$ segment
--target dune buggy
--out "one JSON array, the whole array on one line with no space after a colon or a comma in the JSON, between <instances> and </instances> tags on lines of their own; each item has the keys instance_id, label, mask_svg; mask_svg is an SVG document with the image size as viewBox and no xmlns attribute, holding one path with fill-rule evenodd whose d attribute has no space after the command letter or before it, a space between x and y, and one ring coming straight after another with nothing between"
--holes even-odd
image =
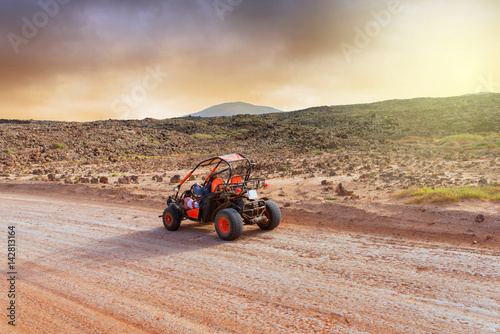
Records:
<instances>
[{"instance_id":1,"label":"dune buggy","mask_svg":"<svg viewBox=\"0 0 500 334\"><path fill-rule=\"evenodd\" d=\"M176 231L180 226L182 220L186 219L198 222L207 223L215 222L215 228L219 237L224 240L233 240L239 237L242 232L244 224L257 224L262 230L273 230L281 223L281 213L277 204L267 198L259 198L257 190L267 186L265 178L250 178L254 163L241 154L236 153L228 155L215 157L200 162L174 189L175 195L169 197L167 201L168 206L161 216L165 228L171 231ZM191 185L189 189L181 193L180 189L186 182L193 181L195 173L198 173L207 166L206 176L201 184L195 183Z\"/></svg>"}]
</instances>

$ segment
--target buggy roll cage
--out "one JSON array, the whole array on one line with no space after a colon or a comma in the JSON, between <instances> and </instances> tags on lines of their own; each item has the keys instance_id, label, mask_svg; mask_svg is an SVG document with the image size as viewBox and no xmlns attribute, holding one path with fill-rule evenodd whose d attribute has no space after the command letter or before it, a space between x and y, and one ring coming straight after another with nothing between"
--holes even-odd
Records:
<instances>
[{"instance_id":1,"label":"buggy roll cage","mask_svg":"<svg viewBox=\"0 0 500 334\"><path fill-rule=\"evenodd\" d=\"M205 160L201 162L197 165L193 169L180 183L175 189L176 194L174 198L177 199L179 193L182 186L192 175L199 167L203 167L207 166L216 165L205 179L203 186L206 186L215 179L217 175L221 174L229 170L229 175L226 183L230 184L233 177L243 177L242 182L248 181L251 173L252 168L255 164L250 162L250 160L243 155L239 153L234 153L228 155L213 157ZM235 175L233 166L230 164L235 162L239 162L241 161L246 161L247 165L246 172L241 174ZM216 171L222 163L227 164L227 167L219 171Z\"/></svg>"}]
</instances>

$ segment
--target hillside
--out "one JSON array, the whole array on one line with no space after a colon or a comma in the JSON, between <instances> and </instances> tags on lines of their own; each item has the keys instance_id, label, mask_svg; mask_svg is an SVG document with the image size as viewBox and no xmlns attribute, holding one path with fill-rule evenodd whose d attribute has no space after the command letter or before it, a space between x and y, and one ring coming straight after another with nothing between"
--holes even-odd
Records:
<instances>
[{"instance_id":1,"label":"hillside","mask_svg":"<svg viewBox=\"0 0 500 334\"><path fill-rule=\"evenodd\" d=\"M248 103L238 102L234 102L232 103L226 103L218 105L213 106L202 111L194 114L188 115L194 117L210 117L229 116L233 116L243 114L256 115L283 112L274 108L263 106L256 106Z\"/></svg>"},{"instance_id":2,"label":"hillside","mask_svg":"<svg viewBox=\"0 0 500 334\"><path fill-rule=\"evenodd\" d=\"M186 165L202 156L238 151L262 157L263 164L275 167L287 159L291 159L313 152L336 152L340 150L361 150L376 152L414 151L423 156L447 154L456 157L460 154L473 155L475 149L488 154L498 154L500 147L500 94L483 95L435 99L392 100L370 104L311 108L299 111L261 115L240 115L229 117L128 120L128 121L113 120L82 123L74 122L22 121L0 120L0 169L6 172L13 167L29 168L34 164L57 162L71 162L99 163L103 161L128 161L132 158L182 156L191 157ZM481 135L469 137L451 137L441 141L431 141L411 139L412 137L441 138L460 135L466 133L475 133ZM450 147L450 154L439 151ZM423 142L427 143L424 148L420 147ZM419 144L411 146L411 141Z\"/></svg>"},{"instance_id":3,"label":"hillside","mask_svg":"<svg viewBox=\"0 0 500 334\"><path fill-rule=\"evenodd\" d=\"M325 129L334 129L340 131L348 129L351 135L367 138L399 139L410 136L414 136L438 138L463 133L494 132L500 132L500 95L494 93L456 97L442 98L419 98L407 100L392 100L368 104L315 107L278 116L279 121L288 124L293 124Z\"/></svg>"}]
</instances>

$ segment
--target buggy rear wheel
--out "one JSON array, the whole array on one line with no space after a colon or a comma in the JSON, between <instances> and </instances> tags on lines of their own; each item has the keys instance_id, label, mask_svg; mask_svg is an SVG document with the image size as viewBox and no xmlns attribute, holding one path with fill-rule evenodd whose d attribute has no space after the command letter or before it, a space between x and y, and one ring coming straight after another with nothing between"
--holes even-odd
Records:
<instances>
[{"instance_id":1,"label":"buggy rear wheel","mask_svg":"<svg viewBox=\"0 0 500 334\"><path fill-rule=\"evenodd\" d=\"M237 238L241 235L243 228L243 223L241 215L234 209L228 208L229 209L224 209L218 212L215 219L215 228L218 235L221 239L229 241Z\"/></svg>"},{"instance_id":2,"label":"buggy rear wheel","mask_svg":"<svg viewBox=\"0 0 500 334\"><path fill-rule=\"evenodd\" d=\"M162 216L162 220L164 225L167 230L172 231L176 231L180 226L181 220L177 219L172 208L171 207L167 207L164 211Z\"/></svg>"},{"instance_id":3,"label":"buggy rear wheel","mask_svg":"<svg viewBox=\"0 0 500 334\"><path fill-rule=\"evenodd\" d=\"M266 209L263 215L267 217L267 221L266 221L262 223L258 223L258 226L263 230L272 230L274 229L280 224L281 220L281 212L278 206L275 202L271 201L266 201Z\"/></svg>"}]
</instances>

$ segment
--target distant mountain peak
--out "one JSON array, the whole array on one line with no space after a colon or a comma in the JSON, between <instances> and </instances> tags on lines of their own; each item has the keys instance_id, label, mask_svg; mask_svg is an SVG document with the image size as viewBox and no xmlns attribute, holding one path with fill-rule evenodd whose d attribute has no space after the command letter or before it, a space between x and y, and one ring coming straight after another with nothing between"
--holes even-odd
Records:
<instances>
[{"instance_id":1,"label":"distant mountain peak","mask_svg":"<svg viewBox=\"0 0 500 334\"><path fill-rule=\"evenodd\" d=\"M228 116L232 116L241 114L260 115L258 114L278 113L283 111L271 107L265 106L258 106L251 104L243 102L231 102L229 103L225 103L213 106L197 113L191 114L186 116L201 117L211 117Z\"/></svg>"}]
</instances>

